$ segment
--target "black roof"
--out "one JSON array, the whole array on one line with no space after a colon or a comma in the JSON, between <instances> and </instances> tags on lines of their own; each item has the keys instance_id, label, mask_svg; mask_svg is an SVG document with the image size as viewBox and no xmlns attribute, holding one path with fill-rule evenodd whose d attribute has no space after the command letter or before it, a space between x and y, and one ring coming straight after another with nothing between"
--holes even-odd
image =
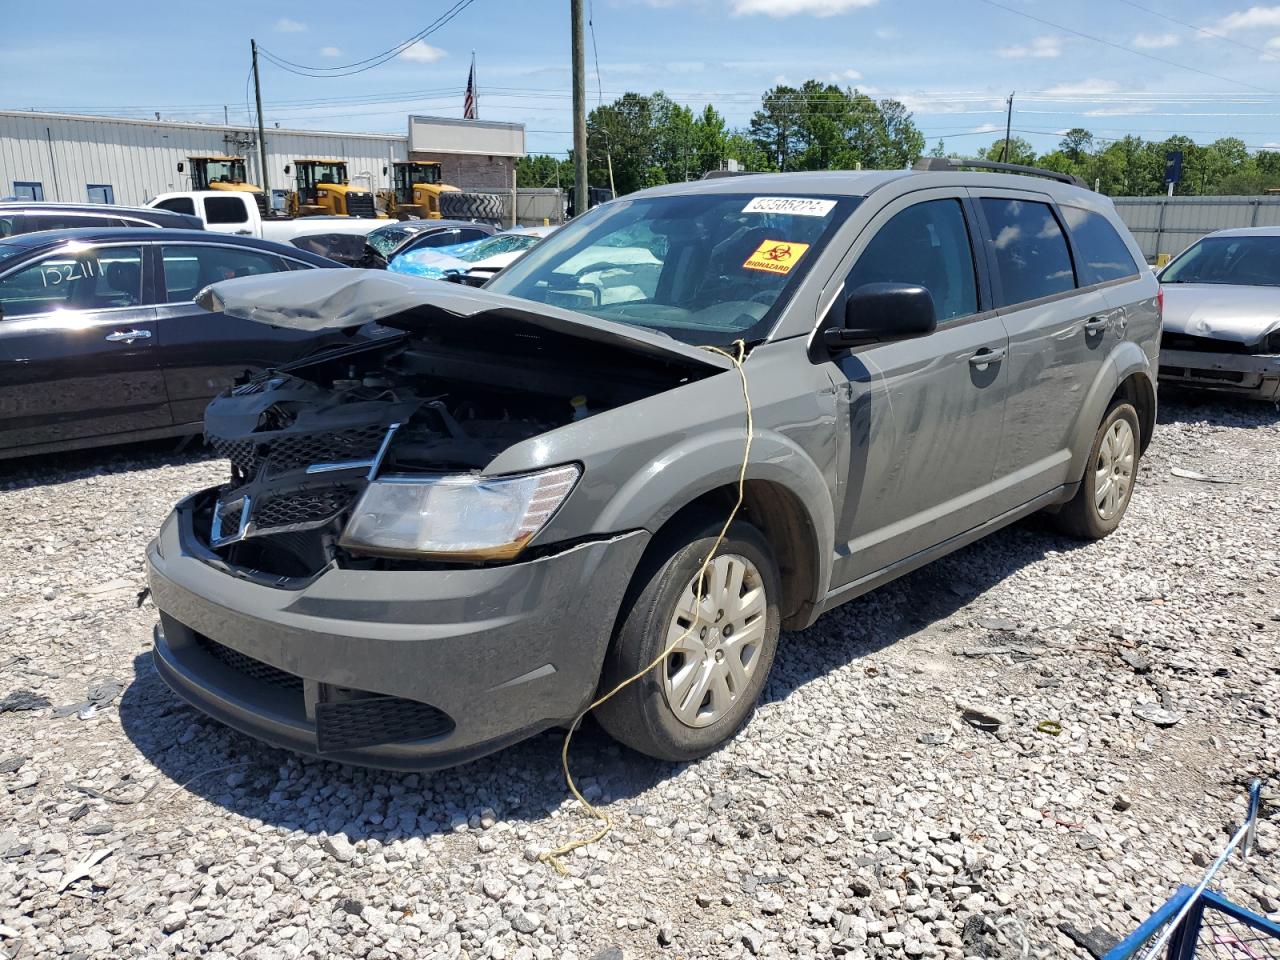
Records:
<instances>
[{"instance_id":1,"label":"black roof","mask_svg":"<svg viewBox=\"0 0 1280 960\"><path fill-rule=\"evenodd\" d=\"M26 247L32 250L55 247L70 240L88 244L122 242L168 243L193 242L209 245L235 246L284 255L321 267L334 267L342 265L292 245L245 236L225 234L210 231L147 227L78 228L35 232L0 239L0 245Z\"/></svg>"},{"instance_id":2,"label":"black roof","mask_svg":"<svg viewBox=\"0 0 1280 960\"><path fill-rule=\"evenodd\" d=\"M138 216L146 217L171 215L173 211L147 207L81 202L39 201L19 200L0 200L0 213L12 210L25 210L33 212L70 212L101 215Z\"/></svg>"}]
</instances>

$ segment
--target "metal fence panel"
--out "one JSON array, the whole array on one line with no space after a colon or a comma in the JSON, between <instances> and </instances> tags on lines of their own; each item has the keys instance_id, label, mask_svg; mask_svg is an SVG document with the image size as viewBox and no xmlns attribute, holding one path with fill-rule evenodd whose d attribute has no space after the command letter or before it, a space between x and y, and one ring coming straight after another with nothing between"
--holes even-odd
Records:
<instances>
[{"instance_id":1,"label":"metal fence panel","mask_svg":"<svg viewBox=\"0 0 1280 960\"><path fill-rule=\"evenodd\" d=\"M1236 227L1265 226L1280 226L1280 197L1129 197L1113 198L1117 211L1139 243L1146 258L1152 262L1162 255L1175 255L1200 238L1214 231Z\"/></svg>"}]
</instances>

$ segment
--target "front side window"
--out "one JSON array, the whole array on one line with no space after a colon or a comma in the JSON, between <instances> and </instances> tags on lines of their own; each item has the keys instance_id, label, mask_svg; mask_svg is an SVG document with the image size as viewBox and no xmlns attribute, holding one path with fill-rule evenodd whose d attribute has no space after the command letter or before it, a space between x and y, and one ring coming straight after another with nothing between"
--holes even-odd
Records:
<instances>
[{"instance_id":1,"label":"front side window","mask_svg":"<svg viewBox=\"0 0 1280 960\"><path fill-rule=\"evenodd\" d=\"M44 200L43 188L41 182L25 181L14 181L14 197L19 200L39 202Z\"/></svg>"},{"instance_id":2,"label":"front side window","mask_svg":"<svg viewBox=\"0 0 1280 960\"><path fill-rule=\"evenodd\" d=\"M1106 217L1088 210L1071 206L1060 206L1061 210L1073 240L1078 258L1077 265L1082 286L1135 276L1139 271L1127 245Z\"/></svg>"},{"instance_id":3,"label":"front side window","mask_svg":"<svg viewBox=\"0 0 1280 960\"><path fill-rule=\"evenodd\" d=\"M1210 236L1198 241L1172 261L1159 276L1163 284L1179 283L1226 284L1254 286L1280 286L1280 236L1254 235Z\"/></svg>"},{"instance_id":4,"label":"front side window","mask_svg":"<svg viewBox=\"0 0 1280 960\"><path fill-rule=\"evenodd\" d=\"M189 197L173 197L160 201L155 204L157 208L188 215L194 216L196 213L193 199Z\"/></svg>"},{"instance_id":5,"label":"front side window","mask_svg":"<svg viewBox=\"0 0 1280 960\"><path fill-rule=\"evenodd\" d=\"M973 252L960 200L946 199L919 203L900 212L882 225L858 259L846 283L846 290L850 292L868 283L891 282L915 284L926 288L933 297L938 322L977 313L977 291Z\"/></svg>"},{"instance_id":6,"label":"front side window","mask_svg":"<svg viewBox=\"0 0 1280 960\"><path fill-rule=\"evenodd\" d=\"M247 207L241 197L207 197L203 200L207 224L233 224L244 223L248 221Z\"/></svg>"},{"instance_id":7,"label":"front side window","mask_svg":"<svg viewBox=\"0 0 1280 960\"><path fill-rule=\"evenodd\" d=\"M487 290L566 307L606 320L657 330L692 345L727 345L740 338L750 341L766 337L791 294L861 198L781 197L717 193L687 193L669 196L625 199L602 205L564 226L489 282Z\"/></svg>"},{"instance_id":8,"label":"front side window","mask_svg":"<svg viewBox=\"0 0 1280 960\"><path fill-rule=\"evenodd\" d=\"M87 193L88 201L92 203L114 204L114 193L111 185L99 184L87 184Z\"/></svg>"},{"instance_id":9,"label":"front side window","mask_svg":"<svg viewBox=\"0 0 1280 960\"><path fill-rule=\"evenodd\" d=\"M1071 257L1063 231L1051 207L1046 203L1004 198L982 198L980 202L990 234L989 247L997 272L1001 294L998 305L1005 306L1034 300L1072 290L1076 285Z\"/></svg>"},{"instance_id":10,"label":"front side window","mask_svg":"<svg viewBox=\"0 0 1280 960\"><path fill-rule=\"evenodd\" d=\"M0 280L0 306L6 319L65 310L96 310L135 306L142 303L142 249L136 245L85 250L66 250L46 256L34 264L17 269Z\"/></svg>"},{"instance_id":11,"label":"front side window","mask_svg":"<svg viewBox=\"0 0 1280 960\"><path fill-rule=\"evenodd\" d=\"M262 252L246 250L228 246L168 245L162 247L162 257L166 303L179 303L194 300L199 291L209 284L229 279L280 272L287 269L282 258Z\"/></svg>"}]
</instances>

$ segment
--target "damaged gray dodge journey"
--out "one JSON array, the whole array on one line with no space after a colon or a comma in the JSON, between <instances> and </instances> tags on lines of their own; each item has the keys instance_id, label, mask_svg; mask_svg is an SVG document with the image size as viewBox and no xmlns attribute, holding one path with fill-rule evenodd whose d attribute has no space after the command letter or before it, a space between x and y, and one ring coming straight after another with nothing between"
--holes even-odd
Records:
<instances>
[{"instance_id":1,"label":"damaged gray dodge journey","mask_svg":"<svg viewBox=\"0 0 1280 960\"><path fill-rule=\"evenodd\" d=\"M360 270L307 271L225 281L204 292L208 308L286 328L352 328L375 320L387 332L245 381L208 406L206 438L232 464L228 482L180 501L148 549L150 583L160 614L153 655L162 678L184 699L236 729L306 754L386 768L421 769L461 763L573 718L596 694L638 671L683 636L667 659L595 711L602 726L621 742L652 756L677 761L706 755L742 727L765 683L782 630L803 629L825 611L1026 515L1044 509L1072 536L1102 538L1122 521L1153 426L1160 311L1157 284L1108 200L1047 171L969 173L936 163L911 171L744 176L665 186L611 201L574 220L481 289ZM696 592L696 576L736 498L747 434L743 384L730 356L742 340L754 427L742 508Z\"/></svg>"}]
</instances>

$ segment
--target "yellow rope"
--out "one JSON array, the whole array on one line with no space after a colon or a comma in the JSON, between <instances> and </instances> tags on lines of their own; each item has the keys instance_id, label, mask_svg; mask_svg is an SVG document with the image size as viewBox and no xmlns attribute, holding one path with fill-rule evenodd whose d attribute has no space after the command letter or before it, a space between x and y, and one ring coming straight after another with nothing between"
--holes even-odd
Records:
<instances>
[{"instance_id":1,"label":"yellow rope","mask_svg":"<svg viewBox=\"0 0 1280 960\"><path fill-rule=\"evenodd\" d=\"M562 875L568 874L561 858L572 851L595 844L604 838L613 827L609 817L584 798L577 787L570 770L568 756L571 740L584 717L663 662L674 650L690 636L697 622L696 617L684 632L667 646L654 660L638 672L620 683L582 710L574 719L564 738L561 754L562 766L567 786L584 810L602 825L592 836L574 839L553 850L543 852L539 856L540 861L550 863ZM737 499L709 552L703 561L697 576L696 596L701 596L710 564L721 545L744 500L745 482L754 433L753 414L746 373L743 364L746 346L744 340L736 340L736 355L715 346L705 346L704 349L723 355L733 363L740 377L746 413L746 440L738 481Z\"/></svg>"}]
</instances>

